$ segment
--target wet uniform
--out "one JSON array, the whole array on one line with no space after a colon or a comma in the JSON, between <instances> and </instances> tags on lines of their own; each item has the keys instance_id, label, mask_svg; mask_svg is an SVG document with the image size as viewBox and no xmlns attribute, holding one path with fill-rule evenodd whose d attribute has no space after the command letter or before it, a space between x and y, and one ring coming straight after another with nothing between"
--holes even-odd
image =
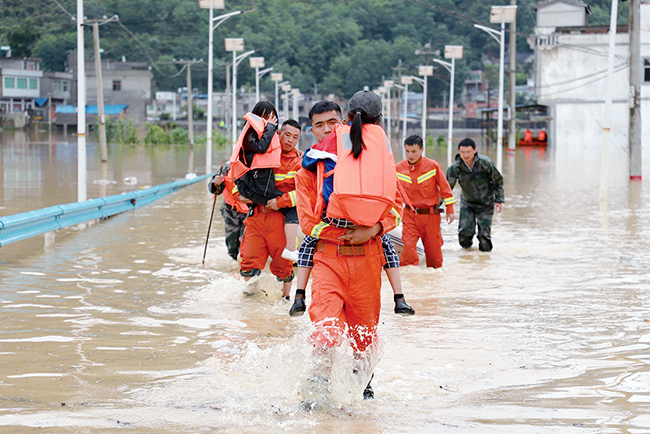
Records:
<instances>
[{"instance_id":1,"label":"wet uniform","mask_svg":"<svg viewBox=\"0 0 650 434\"><path fill-rule=\"evenodd\" d=\"M331 134L311 149L321 153L316 157L309 151L304 154L303 168L296 177L296 188L298 195L298 215L303 233L319 240L313 258L312 302L309 308L310 319L316 328L311 338L316 346L334 346L342 343L342 332L346 329L355 351L364 351L373 341L379 319L380 307L381 272L385 259L380 236L375 236L363 245L347 245L338 239L346 232L345 226L352 225L348 220L323 218L329 196L332 191L332 177L323 178L325 171L324 159L336 161L337 143L337 134ZM395 228L401 219L402 204L399 195L392 205L390 212L380 220L383 234Z\"/></svg>"},{"instance_id":2,"label":"wet uniform","mask_svg":"<svg viewBox=\"0 0 650 434\"><path fill-rule=\"evenodd\" d=\"M455 162L447 169L447 179L452 189L458 180L462 190L458 235L460 245L465 248L471 247L476 226L478 226L478 233L479 249L483 251L492 251L491 232L491 226L495 203L504 203L503 177L489 157L481 155L476 152L474 160L472 169L457 154Z\"/></svg>"},{"instance_id":3,"label":"wet uniform","mask_svg":"<svg viewBox=\"0 0 650 434\"><path fill-rule=\"evenodd\" d=\"M405 160L396 165L397 177L404 188L412 206L406 205L404 213L402 239L404 246L400 259L401 265L418 265L417 242L421 238L424 246L427 267L438 268L442 266L443 260L441 249L443 242L440 227L441 219L439 206L441 196L448 212L453 214L453 205L455 201L451 188L444 175L442 168L436 161L422 156L419 161L413 165Z\"/></svg>"},{"instance_id":4,"label":"wet uniform","mask_svg":"<svg viewBox=\"0 0 650 434\"><path fill-rule=\"evenodd\" d=\"M271 257L270 270L280 281L287 282L293 280L293 273L292 262L281 257L282 252L286 245L286 240L284 228L285 216L281 211L276 211L261 205L255 205L245 222L246 228L242 242L242 260L240 264L241 269L240 273L244 276L251 276L258 275L265 266L268 258ZM274 168L275 188L284 194L276 199L278 207L283 209L295 207L296 203L295 180L296 172L301 168L301 161L298 152L294 149L287 153L282 153L280 167Z\"/></svg>"},{"instance_id":5,"label":"wet uniform","mask_svg":"<svg viewBox=\"0 0 650 434\"><path fill-rule=\"evenodd\" d=\"M225 242L229 256L236 260L239 253L241 242L245 230L244 221L248 212L248 207L236 198L236 189L230 168L229 163L226 163L221 171L225 178L223 182L216 186L213 183L214 176L210 181L207 187L212 194L219 194L223 193L224 201L220 209L224 221L225 235Z\"/></svg>"}]
</instances>

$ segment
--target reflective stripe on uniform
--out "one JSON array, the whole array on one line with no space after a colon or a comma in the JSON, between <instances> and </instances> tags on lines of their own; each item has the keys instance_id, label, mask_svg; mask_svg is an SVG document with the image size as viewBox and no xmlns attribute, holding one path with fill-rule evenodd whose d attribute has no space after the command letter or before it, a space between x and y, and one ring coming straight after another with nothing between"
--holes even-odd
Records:
<instances>
[{"instance_id":1,"label":"reflective stripe on uniform","mask_svg":"<svg viewBox=\"0 0 650 434\"><path fill-rule=\"evenodd\" d=\"M296 174L296 171L291 171L285 174L275 174L274 177L275 181L283 181L287 179L295 178Z\"/></svg>"},{"instance_id":2,"label":"reflective stripe on uniform","mask_svg":"<svg viewBox=\"0 0 650 434\"><path fill-rule=\"evenodd\" d=\"M320 236L322 232L326 227L330 226L329 224L321 221L320 223L315 226L314 227L311 232L310 236L314 237L315 238L320 238Z\"/></svg>"},{"instance_id":3,"label":"reflective stripe on uniform","mask_svg":"<svg viewBox=\"0 0 650 434\"><path fill-rule=\"evenodd\" d=\"M446 205L450 205L455 203L456 202L454 197L452 196L448 198L445 198L444 200L444 204Z\"/></svg>"},{"instance_id":4,"label":"reflective stripe on uniform","mask_svg":"<svg viewBox=\"0 0 650 434\"><path fill-rule=\"evenodd\" d=\"M412 184L412 182L411 177L405 174L398 172L397 173L397 178L402 181Z\"/></svg>"},{"instance_id":5,"label":"reflective stripe on uniform","mask_svg":"<svg viewBox=\"0 0 650 434\"><path fill-rule=\"evenodd\" d=\"M232 190L233 195L234 194L238 193L238 186L237 188L236 184Z\"/></svg>"},{"instance_id":6,"label":"reflective stripe on uniform","mask_svg":"<svg viewBox=\"0 0 650 434\"><path fill-rule=\"evenodd\" d=\"M295 207L296 205L296 194L295 190L289 192L289 199L290 197L292 207Z\"/></svg>"},{"instance_id":7,"label":"reflective stripe on uniform","mask_svg":"<svg viewBox=\"0 0 650 434\"><path fill-rule=\"evenodd\" d=\"M402 219L401 216L397 210L393 207L390 212L396 217L396 226L400 226L398 225L400 224Z\"/></svg>"},{"instance_id":8,"label":"reflective stripe on uniform","mask_svg":"<svg viewBox=\"0 0 650 434\"><path fill-rule=\"evenodd\" d=\"M419 184L435 176L436 174L436 169L434 169L430 171L425 173L417 178L418 184Z\"/></svg>"}]
</instances>

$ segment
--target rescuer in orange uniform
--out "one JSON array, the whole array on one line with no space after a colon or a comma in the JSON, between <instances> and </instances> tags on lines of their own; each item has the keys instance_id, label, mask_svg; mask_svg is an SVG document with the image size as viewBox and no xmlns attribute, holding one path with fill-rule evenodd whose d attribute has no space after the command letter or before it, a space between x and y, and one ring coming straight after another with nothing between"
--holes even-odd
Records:
<instances>
[{"instance_id":1,"label":"rescuer in orange uniform","mask_svg":"<svg viewBox=\"0 0 650 434\"><path fill-rule=\"evenodd\" d=\"M418 265L417 242L421 238L424 246L427 267L438 268L442 266L443 260L441 249L443 242L440 227L441 219L440 215L441 210L438 206L442 196L446 209L447 221L450 225L454 219L454 210L453 205L455 201L451 188L440 165L434 160L422 156L423 150L423 143L421 138L415 134L406 139L404 145L407 159L397 164L396 168L398 179L404 188L412 206L406 205L404 211L402 237L404 245L400 259L401 266L410 265Z\"/></svg>"},{"instance_id":2,"label":"rescuer in orange uniform","mask_svg":"<svg viewBox=\"0 0 650 434\"><path fill-rule=\"evenodd\" d=\"M260 275L269 257L271 257L270 271L284 284L282 288L282 295L285 299L289 299L291 292L291 282L294 276L292 262L281 257L286 244L286 238L284 232L285 216L279 209L295 207L295 173L300 167L300 158L294 146L290 149L285 150L279 141L278 135L274 133L272 140L277 140L281 150L279 166L272 168L275 182L274 188L283 194L273 199L269 199L269 206L258 204L250 204L251 208L245 221L246 228L242 242L240 254L242 258L240 265L240 274L248 280L252 277ZM285 121L282 128L296 128ZM274 106L266 101L262 102L268 104L275 113ZM247 199L240 195L240 199L246 203ZM270 145L267 149L271 149L274 145ZM235 148L233 155L238 150Z\"/></svg>"},{"instance_id":3,"label":"rescuer in orange uniform","mask_svg":"<svg viewBox=\"0 0 650 434\"><path fill-rule=\"evenodd\" d=\"M342 344L343 333L347 332L358 358L374 340L380 312L381 271L385 262L380 235L395 228L401 220L402 204L396 186L393 155L383 129L377 124L381 123L381 99L370 91L359 91L350 100L348 115L352 125L339 127L306 153L305 160L310 156L312 162L317 154L322 159L336 160L335 174L325 171L324 161L316 161L299 172L296 178L296 187L298 195L298 215L303 232L319 240L313 260L312 302L309 308L310 319L316 328L311 337L316 349L321 350ZM328 390L327 368L332 368L325 363L321 372L308 380L308 386L320 385L323 392ZM320 399L306 392L303 408L312 409L318 405ZM364 393L364 398L372 398L373 392L369 382Z\"/></svg>"}]
</instances>

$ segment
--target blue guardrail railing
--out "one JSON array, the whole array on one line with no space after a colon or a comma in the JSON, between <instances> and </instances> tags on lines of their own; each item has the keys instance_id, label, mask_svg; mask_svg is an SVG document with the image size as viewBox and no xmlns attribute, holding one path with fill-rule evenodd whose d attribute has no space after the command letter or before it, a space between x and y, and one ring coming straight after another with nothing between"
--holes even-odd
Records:
<instances>
[{"instance_id":1,"label":"blue guardrail railing","mask_svg":"<svg viewBox=\"0 0 650 434\"><path fill-rule=\"evenodd\" d=\"M183 179L172 182L135 191L102 198L91 199L86 201L59 205L4 217L0 217L0 246L73 225L96 219L104 218L143 206L179 189L186 186L204 180L213 175L207 174L190 179Z\"/></svg>"}]
</instances>

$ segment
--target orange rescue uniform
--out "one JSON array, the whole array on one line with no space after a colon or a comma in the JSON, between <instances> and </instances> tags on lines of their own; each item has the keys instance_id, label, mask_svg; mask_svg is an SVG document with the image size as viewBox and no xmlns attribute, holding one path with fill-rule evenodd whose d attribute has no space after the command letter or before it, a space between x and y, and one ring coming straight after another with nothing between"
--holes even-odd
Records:
<instances>
[{"instance_id":1,"label":"orange rescue uniform","mask_svg":"<svg viewBox=\"0 0 650 434\"><path fill-rule=\"evenodd\" d=\"M241 252L242 259L240 266L242 272L248 272L255 269L260 270L264 268L269 257L271 257L270 270L280 280L289 281L293 274L292 262L281 257L282 252L286 245L286 239L284 229L285 218L282 213L257 204L252 215L248 216L245 221L246 227L242 241ZM296 173L301 167L300 158L298 152L294 149L287 153L281 153L280 166L274 169L276 188L284 193L277 200L277 205L281 208L293 207L296 203L296 194L295 187Z\"/></svg>"},{"instance_id":2,"label":"orange rescue uniform","mask_svg":"<svg viewBox=\"0 0 650 434\"><path fill-rule=\"evenodd\" d=\"M442 266L443 259L441 249L443 242L440 228L441 218L438 207L441 196L448 212L453 214L453 205L455 201L452 191L441 167L436 161L422 156L418 163L411 165L407 159L397 164L396 168L398 180L403 186L412 206L405 206L402 235L404 246L400 258L400 265L418 265L419 259L417 252L417 244L418 238L422 239L425 251L427 267L438 268Z\"/></svg>"},{"instance_id":3,"label":"orange rescue uniform","mask_svg":"<svg viewBox=\"0 0 650 434\"><path fill-rule=\"evenodd\" d=\"M296 190L298 194L297 210L302 231L320 240L314 255L314 264L312 272L312 302L309 308L310 319L316 328L311 337L313 344L320 346L333 346L341 344L344 331L348 333L355 351L363 351L373 342L378 324L381 304L380 297L382 269L385 259L380 238L377 235L364 244L351 246L338 238L346 233L346 229L334 226L322 219L324 204L322 196L322 185L326 175L323 162L318 162L316 172L303 169L296 175ZM379 221L382 225L382 234L394 229L401 222L402 202L398 192L390 208ZM337 134L330 134L317 146L335 154ZM379 145L375 143L369 143L364 138L367 148ZM361 153L361 160L368 148Z\"/></svg>"}]
</instances>

